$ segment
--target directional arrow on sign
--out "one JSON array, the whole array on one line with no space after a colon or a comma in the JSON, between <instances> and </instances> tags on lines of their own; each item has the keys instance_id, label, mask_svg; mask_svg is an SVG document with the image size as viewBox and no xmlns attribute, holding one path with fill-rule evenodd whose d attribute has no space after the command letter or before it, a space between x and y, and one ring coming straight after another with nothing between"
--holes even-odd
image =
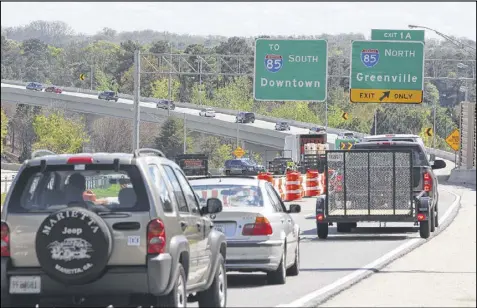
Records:
<instances>
[{"instance_id":1,"label":"directional arrow on sign","mask_svg":"<svg viewBox=\"0 0 477 308\"><path fill-rule=\"evenodd\" d=\"M342 115L342 117L344 120L348 120L348 113L346 112L345 111Z\"/></svg>"},{"instance_id":2,"label":"directional arrow on sign","mask_svg":"<svg viewBox=\"0 0 477 308\"><path fill-rule=\"evenodd\" d=\"M81 81L85 80L85 75L84 74L80 74L80 80L83 80Z\"/></svg>"},{"instance_id":3,"label":"directional arrow on sign","mask_svg":"<svg viewBox=\"0 0 477 308\"><path fill-rule=\"evenodd\" d=\"M432 137L433 136L433 132L432 128L426 128L425 133L428 137Z\"/></svg>"},{"instance_id":4,"label":"directional arrow on sign","mask_svg":"<svg viewBox=\"0 0 477 308\"><path fill-rule=\"evenodd\" d=\"M390 91L386 91L382 93L384 94L379 98L379 101L383 101L385 98L389 98L390 96Z\"/></svg>"},{"instance_id":5,"label":"directional arrow on sign","mask_svg":"<svg viewBox=\"0 0 477 308\"><path fill-rule=\"evenodd\" d=\"M340 149L345 150L350 150L352 148L353 144L354 143L348 142L342 142L340 145Z\"/></svg>"}]
</instances>

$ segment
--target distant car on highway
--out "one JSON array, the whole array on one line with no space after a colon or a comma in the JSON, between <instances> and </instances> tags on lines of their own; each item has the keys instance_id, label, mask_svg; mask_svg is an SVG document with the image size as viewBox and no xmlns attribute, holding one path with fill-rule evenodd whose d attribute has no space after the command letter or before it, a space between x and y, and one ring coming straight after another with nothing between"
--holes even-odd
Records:
<instances>
[{"instance_id":1,"label":"distant car on highway","mask_svg":"<svg viewBox=\"0 0 477 308\"><path fill-rule=\"evenodd\" d=\"M43 85L41 83L35 82L31 82L26 85L26 89L31 90L38 91L42 91L43 89Z\"/></svg>"},{"instance_id":2,"label":"distant car on highway","mask_svg":"<svg viewBox=\"0 0 477 308\"><path fill-rule=\"evenodd\" d=\"M314 126L316 127L311 127L309 130L309 134L314 134L326 131L325 127L321 126Z\"/></svg>"},{"instance_id":3,"label":"distant car on highway","mask_svg":"<svg viewBox=\"0 0 477 308\"><path fill-rule=\"evenodd\" d=\"M164 99L160 99L156 104L156 107L160 109L168 109L173 110L175 109L175 105L173 101L168 100Z\"/></svg>"},{"instance_id":4,"label":"distant car on highway","mask_svg":"<svg viewBox=\"0 0 477 308\"><path fill-rule=\"evenodd\" d=\"M275 130L280 131L290 130L291 129L289 123L285 121L279 121L277 122L276 122L275 126Z\"/></svg>"},{"instance_id":5,"label":"distant car on highway","mask_svg":"<svg viewBox=\"0 0 477 308\"><path fill-rule=\"evenodd\" d=\"M50 86L46 87L44 91L47 92L60 94L62 93L62 89L56 86Z\"/></svg>"},{"instance_id":6,"label":"distant car on highway","mask_svg":"<svg viewBox=\"0 0 477 308\"><path fill-rule=\"evenodd\" d=\"M103 91L98 95L98 99L103 99L107 101L111 100L115 100L113 101L117 102L119 98L116 92L114 91Z\"/></svg>"},{"instance_id":7,"label":"distant car on highway","mask_svg":"<svg viewBox=\"0 0 477 308\"><path fill-rule=\"evenodd\" d=\"M300 248L299 243L300 228L290 214L301 212L301 207L297 204L292 204L287 208L274 188L268 181L255 179L254 177L235 177L220 176L189 180L193 189L199 196L208 197L218 193L219 198L223 200L223 211L211 216L215 229L225 234L227 243L226 270L244 272L261 271L267 273L268 284L285 284L287 276L298 276L300 271Z\"/></svg>"},{"instance_id":8,"label":"distant car on highway","mask_svg":"<svg viewBox=\"0 0 477 308\"><path fill-rule=\"evenodd\" d=\"M199 115L205 117L215 117L216 115L214 109L210 108L204 108L200 110Z\"/></svg>"},{"instance_id":9,"label":"distant car on highway","mask_svg":"<svg viewBox=\"0 0 477 308\"><path fill-rule=\"evenodd\" d=\"M224 164L224 171L226 175L257 175L260 170L258 166L248 161L240 159L233 159L229 160L226 160Z\"/></svg>"},{"instance_id":10,"label":"distant car on highway","mask_svg":"<svg viewBox=\"0 0 477 308\"><path fill-rule=\"evenodd\" d=\"M236 123L254 123L255 119L255 114L252 112L238 112L236 116Z\"/></svg>"}]
</instances>

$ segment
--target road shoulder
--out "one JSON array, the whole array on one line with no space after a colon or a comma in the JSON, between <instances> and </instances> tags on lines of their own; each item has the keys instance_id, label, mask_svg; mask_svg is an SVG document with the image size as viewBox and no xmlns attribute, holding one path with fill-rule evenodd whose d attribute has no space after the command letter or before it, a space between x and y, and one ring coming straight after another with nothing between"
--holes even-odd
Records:
<instances>
[{"instance_id":1,"label":"road shoulder","mask_svg":"<svg viewBox=\"0 0 477 308\"><path fill-rule=\"evenodd\" d=\"M461 197L461 207L453 223L438 235L419 247L366 279L347 289L318 307L383 307L387 306L402 307L406 306L423 307L476 307L476 194L475 189L464 189L459 189Z\"/></svg>"}]
</instances>

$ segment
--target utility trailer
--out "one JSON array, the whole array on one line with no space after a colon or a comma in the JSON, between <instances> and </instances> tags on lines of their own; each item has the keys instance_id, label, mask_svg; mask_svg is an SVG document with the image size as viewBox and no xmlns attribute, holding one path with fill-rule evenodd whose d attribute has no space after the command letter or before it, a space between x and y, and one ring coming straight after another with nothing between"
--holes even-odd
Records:
<instances>
[{"instance_id":1,"label":"utility trailer","mask_svg":"<svg viewBox=\"0 0 477 308\"><path fill-rule=\"evenodd\" d=\"M430 223L434 225L435 213L432 200L425 190L419 191L421 167L413 167L413 151L408 148L388 148L384 149L352 150L341 150L327 151L325 168L327 193L317 198L316 205L316 216L317 234L320 239L327 239L329 226L336 222L338 232L349 232L357 226L357 222L371 221L382 222L413 222L419 225L421 237L428 238L431 230Z\"/></svg>"},{"instance_id":2,"label":"utility trailer","mask_svg":"<svg viewBox=\"0 0 477 308\"><path fill-rule=\"evenodd\" d=\"M183 154L181 155L177 155L175 159L176 163L181 167L187 177L190 178L207 176L209 175L208 166L208 155L204 154Z\"/></svg>"}]
</instances>

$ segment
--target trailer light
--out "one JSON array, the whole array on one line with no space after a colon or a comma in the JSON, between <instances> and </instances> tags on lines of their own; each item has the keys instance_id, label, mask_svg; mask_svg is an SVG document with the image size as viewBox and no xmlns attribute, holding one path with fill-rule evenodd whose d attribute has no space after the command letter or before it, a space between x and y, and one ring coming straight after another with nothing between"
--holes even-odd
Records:
<instances>
[{"instance_id":1,"label":"trailer light","mask_svg":"<svg viewBox=\"0 0 477 308\"><path fill-rule=\"evenodd\" d=\"M323 221L324 219L324 215L320 213L321 214L317 214L316 216L316 220L319 221Z\"/></svg>"},{"instance_id":2,"label":"trailer light","mask_svg":"<svg viewBox=\"0 0 477 308\"><path fill-rule=\"evenodd\" d=\"M426 219L426 215L424 213L421 213L417 214L417 220L420 221L424 221Z\"/></svg>"}]
</instances>

